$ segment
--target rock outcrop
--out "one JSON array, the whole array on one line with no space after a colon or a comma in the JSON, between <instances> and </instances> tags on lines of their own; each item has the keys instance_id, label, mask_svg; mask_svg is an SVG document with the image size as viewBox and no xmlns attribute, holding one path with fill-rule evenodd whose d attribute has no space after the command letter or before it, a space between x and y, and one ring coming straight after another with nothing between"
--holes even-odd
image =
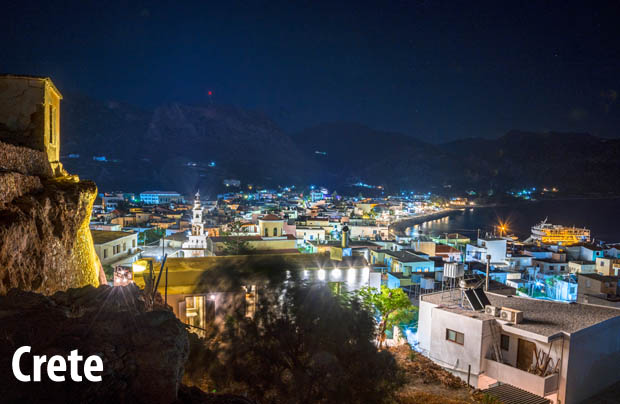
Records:
<instances>
[{"instance_id":1,"label":"rock outcrop","mask_svg":"<svg viewBox=\"0 0 620 404\"><path fill-rule=\"evenodd\" d=\"M0 297L0 316L2 323L2 343L0 347L0 402L38 402L55 403L84 402L171 403L177 400L183 369L189 350L187 332L184 326L172 312L161 307L148 311L141 291L133 284L126 287L89 286L56 293L49 296L13 289L5 296ZM81 356L99 355L103 361L102 381L97 383L85 381L56 383L48 380L44 369L42 382L25 384L16 380L11 369L11 359L16 349L25 345L31 346L31 353L22 357L21 368L26 374L32 367L32 355L60 355L67 358L71 350L77 349Z\"/></svg>"},{"instance_id":2,"label":"rock outcrop","mask_svg":"<svg viewBox=\"0 0 620 404\"><path fill-rule=\"evenodd\" d=\"M88 227L92 208L97 191L96 185L90 181L81 181L75 176L66 175L59 177L54 176L47 157L44 152L0 142L0 294L4 294L12 287L48 294L74 287L89 285L98 286L100 265L94 250L91 235Z\"/></svg>"},{"instance_id":3,"label":"rock outcrop","mask_svg":"<svg viewBox=\"0 0 620 404\"><path fill-rule=\"evenodd\" d=\"M0 298L0 319L2 326L0 349L0 402L15 403L117 403L182 404L200 403L209 404L252 404L253 402L240 396L208 394L194 387L181 385L185 363L189 354L189 341L186 326L177 319L169 308L157 303L152 307L142 292L134 283L124 287L92 286L71 289L48 296L36 293L13 289ZM20 346L31 346L31 352L23 355L20 361L20 370L25 374L32 375L32 356L45 354L48 361L54 354L66 358L75 349L84 359L91 355L98 355L104 363L101 382L72 382L69 371L65 373L65 382L52 382L47 378L46 364L41 371L42 382L18 382L12 371L12 357Z\"/></svg>"}]
</instances>

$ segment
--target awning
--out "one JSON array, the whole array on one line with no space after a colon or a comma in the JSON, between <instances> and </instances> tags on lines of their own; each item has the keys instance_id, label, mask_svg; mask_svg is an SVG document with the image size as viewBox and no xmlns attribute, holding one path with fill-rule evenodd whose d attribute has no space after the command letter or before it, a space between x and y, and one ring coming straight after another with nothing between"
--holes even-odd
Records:
<instances>
[{"instance_id":1,"label":"awning","mask_svg":"<svg viewBox=\"0 0 620 404\"><path fill-rule=\"evenodd\" d=\"M511 385L509 384L502 384L481 391L498 399L503 404L550 404L550 400L544 398Z\"/></svg>"}]
</instances>

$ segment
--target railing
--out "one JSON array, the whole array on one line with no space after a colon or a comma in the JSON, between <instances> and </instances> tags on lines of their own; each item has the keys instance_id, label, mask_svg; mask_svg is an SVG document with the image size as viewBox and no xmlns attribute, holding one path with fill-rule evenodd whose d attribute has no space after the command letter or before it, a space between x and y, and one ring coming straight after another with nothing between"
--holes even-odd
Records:
<instances>
[{"instance_id":1,"label":"railing","mask_svg":"<svg viewBox=\"0 0 620 404\"><path fill-rule=\"evenodd\" d=\"M483 359L483 370L485 375L501 382L506 383L543 397L548 395L558 390L558 385L559 375L556 373L545 377L536 375L509 365L501 363L491 359Z\"/></svg>"}]
</instances>

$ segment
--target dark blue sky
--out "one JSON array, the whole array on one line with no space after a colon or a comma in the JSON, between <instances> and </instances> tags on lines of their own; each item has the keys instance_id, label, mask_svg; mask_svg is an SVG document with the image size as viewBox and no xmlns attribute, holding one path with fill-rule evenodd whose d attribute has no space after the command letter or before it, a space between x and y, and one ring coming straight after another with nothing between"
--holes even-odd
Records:
<instances>
[{"instance_id":1,"label":"dark blue sky","mask_svg":"<svg viewBox=\"0 0 620 404\"><path fill-rule=\"evenodd\" d=\"M620 111L616 94L620 89L620 11L617 5L537 1L505 2L454 1L358 2L218 2L179 0L175 2L130 2L84 1L69 3L17 1L4 5L0 18L0 71L50 75L63 93L82 92L101 99L124 101L149 108L166 102L207 103L207 90L213 90L213 102L233 104L266 111L289 132L326 121L355 121L380 129L400 131L431 141L476 136L498 136L511 129L533 130L584 131L605 136L620 137Z\"/></svg>"}]
</instances>

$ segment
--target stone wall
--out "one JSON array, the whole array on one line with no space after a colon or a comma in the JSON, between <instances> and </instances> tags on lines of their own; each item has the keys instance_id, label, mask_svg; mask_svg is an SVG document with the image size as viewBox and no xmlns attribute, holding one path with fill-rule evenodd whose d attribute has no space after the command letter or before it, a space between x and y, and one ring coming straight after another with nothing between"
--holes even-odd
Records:
<instances>
[{"instance_id":1,"label":"stone wall","mask_svg":"<svg viewBox=\"0 0 620 404\"><path fill-rule=\"evenodd\" d=\"M74 287L89 285L98 286L100 265L96 256L88 226L92 208L97 191L96 185L90 181L81 181L75 176L52 177L52 172L45 153L0 142L0 294L4 294L12 287L48 294Z\"/></svg>"}]
</instances>

